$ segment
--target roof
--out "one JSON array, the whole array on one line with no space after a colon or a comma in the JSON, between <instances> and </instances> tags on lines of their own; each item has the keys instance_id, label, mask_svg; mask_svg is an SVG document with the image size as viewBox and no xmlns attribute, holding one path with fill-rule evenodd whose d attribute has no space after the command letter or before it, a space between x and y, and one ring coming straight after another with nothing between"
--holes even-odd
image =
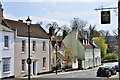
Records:
<instances>
[{"instance_id":1,"label":"roof","mask_svg":"<svg viewBox=\"0 0 120 80\"><path fill-rule=\"evenodd\" d=\"M28 26L26 25L27 24L21 21L17 21L6 19L2 20L4 21L4 24L8 25L6 26L12 29L13 30L17 30L16 33L17 31L17 36L26 37L28 37L28 33L27 35L28 30ZM49 36L42 27L38 24L31 24L30 29L31 33L31 37L36 38L50 39L49 38Z\"/></svg>"},{"instance_id":2,"label":"roof","mask_svg":"<svg viewBox=\"0 0 120 80\"><path fill-rule=\"evenodd\" d=\"M81 42L81 38L83 40L85 39L79 34L77 35L78 39L85 48L92 48L94 47L90 44L84 44Z\"/></svg>"},{"instance_id":3,"label":"roof","mask_svg":"<svg viewBox=\"0 0 120 80\"><path fill-rule=\"evenodd\" d=\"M58 57L62 58L66 57L64 56L60 53L58 51L57 55ZM55 52L55 54L56 54L56 53Z\"/></svg>"},{"instance_id":4,"label":"roof","mask_svg":"<svg viewBox=\"0 0 120 80\"><path fill-rule=\"evenodd\" d=\"M80 34L76 35L78 36L78 39L82 39L81 35Z\"/></svg>"},{"instance_id":5,"label":"roof","mask_svg":"<svg viewBox=\"0 0 120 80\"><path fill-rule=\"evenodd\" d=\"M87 44L84 44L82 45L86 48L93 48L93 46L89 44L85 45Z\"/></svg>"},{"instance_id":6,"label":"roof","mask_svg":"<svg viewBox=\"0 0 120 80\"><path fill-rule=\"evenodd\" d=\"M95 48L100 48L98 45L93 42L90 42L91 45Z\"/></svg>"}]
</instances>

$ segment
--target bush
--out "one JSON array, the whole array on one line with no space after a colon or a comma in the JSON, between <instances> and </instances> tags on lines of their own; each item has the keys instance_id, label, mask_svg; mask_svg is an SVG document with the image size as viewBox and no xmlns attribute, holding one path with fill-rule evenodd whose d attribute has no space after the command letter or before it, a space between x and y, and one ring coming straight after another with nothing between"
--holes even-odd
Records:
<instances>
[{"instance_id":1,"label":"bush","mask_svg":"<svg viewBox=\"0 0 120 80\"><path fill-rule=\"evenodd\" d=\"M117 54L113 53L108 53L110 54L106 54L102 59L102 62L106 62L113 61L117 61L118 59L118 58Z\"/></svg>"}]
</instances>

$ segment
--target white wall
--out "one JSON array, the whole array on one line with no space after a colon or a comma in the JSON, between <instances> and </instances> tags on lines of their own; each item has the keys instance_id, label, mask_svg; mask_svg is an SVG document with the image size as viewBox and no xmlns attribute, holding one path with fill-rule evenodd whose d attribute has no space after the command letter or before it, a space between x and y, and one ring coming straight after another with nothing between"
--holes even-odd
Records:
<instances>
[{"instance_id":1,"label":"white wall","mask_svg":"<svg viewBox=\"0 0 120 80\"><path fill-rule=\"evenodd\" d=\"M75 64L73 60L72 65L72 67L73 69L78 68L78 61L79 60L75 59L76 63Z\"/></svg>"},{"instance_id":2,"label":"white wall","mask_svg":"<svg viewBox=\"0 0 120 80\"><path fill-rule=\"evenodd\" d=\"M86 68L93 67L93 49L86 49L85 52L85 58L84 67Z\"/></svg>"},{"instance_id":3,"label":"white wall","mask_svg":"<svg viewBox=\"0 0 120 80\"><path fill-rule=\"evenodd\" d=\"M97 66L101 65L101 52L99 48L95 48L94 50L95 60L95 66ZM96 62L96 60L97 60L97 61Z\"/></svg>"},{"instance_id":4,"label":"white wall","mask_svg":"<svg viewBox=\"0 0 120 80\"><path fill-rule=\"evenodd\" d=\"M7 31L2 31L0 30L0 46L1 48L0 48L0 60L2 60L1 65L0 65L1 73L0 74L1 74L0 78L9 77L9 76L14 76L14 32L9 31L8 33ZM10 58L10 72L9 73L3 73L3 60L2 60L3 58ZM4 48L4 36L7 35L9 37L9 48L7 49ZM9 29L6 29L9 30ZM0 26L1 27L1 25ZM1 29L1 28L0 29Z\"/></svg>"}]
</instances>

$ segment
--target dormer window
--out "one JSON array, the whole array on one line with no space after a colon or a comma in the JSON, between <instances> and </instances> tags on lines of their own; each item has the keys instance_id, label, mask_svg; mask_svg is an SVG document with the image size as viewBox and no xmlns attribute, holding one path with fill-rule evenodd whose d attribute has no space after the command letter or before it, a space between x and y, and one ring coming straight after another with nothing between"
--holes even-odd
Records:
<instances>
[{"instance_id":1,"label":"dormer window","mask_svg":"<svg viewBox=\"0 0 120 80\"><path fill-rule=\"evenodd\" d=\"M85 40L83 40L83 44L85 44Z\"/></svg>"},{"instance_id":2,"label":"dormer window","mask_svg":"<svg viewBox=\"0 0 120 80\"><path fill-rule=\"evenodd\" d=\"M88 42L86 39L86 44L87 46L87 42Z\"/></svg>"}]
</instances>

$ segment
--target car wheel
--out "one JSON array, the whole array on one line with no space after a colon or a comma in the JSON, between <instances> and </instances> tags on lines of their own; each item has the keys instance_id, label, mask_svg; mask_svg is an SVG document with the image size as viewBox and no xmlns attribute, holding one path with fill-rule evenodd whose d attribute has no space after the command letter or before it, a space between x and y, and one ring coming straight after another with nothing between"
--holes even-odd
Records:
<instances>
[{"instance_id":1,"label":"car wheel","mask_svg":"<svg viewBox=\"0 0 120 80\"><path fill-rule=\"evenodd\" d=\"M108 77L111 77L111 72L109 72Z\"/></svg>"},{"instance_id":2,"label":"car wheel","mask_svg":"<svg viewBox=\"0 0 120 80\"><path fill-rule=\"evenodd\" d=\"M97 77L100 77L100 75L97 75Z\"/></svg>"},{"instance_id":3,"label":"car wheel","mask_svg":"<svg viewBox=\"0 0 120 80\"><path fill-rule=\"evenodd\" d=\"M115 71L114 75L116 75L117 72Z\"/></svg>"}]
</instances>

